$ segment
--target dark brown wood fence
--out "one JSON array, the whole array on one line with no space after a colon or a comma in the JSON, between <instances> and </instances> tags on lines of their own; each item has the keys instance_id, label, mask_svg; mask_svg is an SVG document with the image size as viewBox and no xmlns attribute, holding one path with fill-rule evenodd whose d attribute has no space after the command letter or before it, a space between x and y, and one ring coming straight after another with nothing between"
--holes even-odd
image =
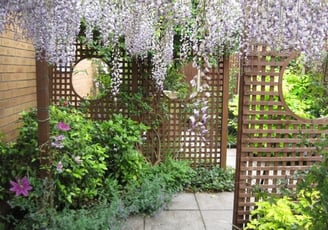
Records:
<instances>
[{"instance_id":1,"label":"dark brown wood fence","mask_svg":"<svg viewBox=\"0 0 328 230\"><path fill-rule=\"evenodd\" d=\"M217 68L209 70L204 79L209 86L207 90L210 94L208 101L208 123L206 124L208 131L205 140L196 132L190 129L189 118L192 114L192 107L193 103L196 99L200 99L200 96L193 99L176 100L170 99L161 93L158 93L150 76L150 72L151 64L146 60L140 60L133 58L121 58L120 70L122 83L120 89L129 95L132 95L137 92L142 92L142 100L150 105L151 109L146 109L142 107L121 98L119 94L115 96L110 94L98 99L88 101L89 105L88 108L89 116L93 119L110 119L113 114L119 113L150 126L151 130L146 133L146 142L142 147L142 152L151 162L155 163L163 159L166 154L170 154L179 159L185 159L191 161L193 166L202 165L202 166L219 165L225 167L226 161L228 98L228 77L229 63L228 59L223 59L218 62ZM57 104L62 100L68 100L75 106L79 106L86 101L76 93L72 84L72 71L75 63L71 66L58 66L54 67L51 75L51 99L52 103ZM98 57L102 58L98 53L79 43L78 42L76 54L76 63L85 58ZM190 79L190 75L185 77ZM133 104L134 108L130 108ZM164 104L165 108L161 108Z\"/></svg>"},{"instance_id":2,"label":"dark brown wood fence","mask_svg":"<svg viewBox=\"0 0 328 230\"><path fill-rule=\"evenodd\" d=\"M323 126L328 123L327 119L311 120L303 119L297 116L289 109L284 100L282 92L282 79L284 71L289 62L298 55L290 51L275 52L264 46L254 46L252 52L250 52L244 60L240 83L239 124L239 132L237 152L236 184L235 189L234 212L233 223L241 228L249 219L250 211L254 208L255 196L253 192L255 188L274 193L279 193L279 183L290 188L295 188L296 182L292 177L295 172L306 169L316 162L320 161L321 157L316 153L314 145L321 137L327 133Z\"/></svg>"}]
</instances>

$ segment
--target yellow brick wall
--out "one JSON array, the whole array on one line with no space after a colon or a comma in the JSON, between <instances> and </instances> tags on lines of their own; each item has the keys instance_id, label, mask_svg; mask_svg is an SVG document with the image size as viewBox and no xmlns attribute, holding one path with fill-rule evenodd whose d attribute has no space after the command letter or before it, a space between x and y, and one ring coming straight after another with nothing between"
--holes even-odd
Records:
<instances>
[{"instance_id":1,"label":"yellow brick wall","mask_svg":"<svg viewBox=\"0 0 328 230\"><path fill-rule=\"evenodd\" d=\"M13 32L8 30L0 34L0 133L4 134L5 141L12 141L17 137L18 129L20 125L18 121L21 112L36 106L36 81L35 58L35 54L33 46L30 42L24 41L20 39L15 39Z\"/></svg>"}]
</instances>

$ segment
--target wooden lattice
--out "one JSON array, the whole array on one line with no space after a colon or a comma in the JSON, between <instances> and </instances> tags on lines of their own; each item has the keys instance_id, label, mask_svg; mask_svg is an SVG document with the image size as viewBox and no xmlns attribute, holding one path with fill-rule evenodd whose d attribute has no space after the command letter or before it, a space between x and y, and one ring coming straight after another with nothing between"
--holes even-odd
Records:
<instances>
[{"instance_id":1,"label":"wooden lattice","mask_svg":"<svg viewBox=\"0 0 328 230\"><path fill-rule=\"evenodd\" d=\"M264 46L254 46L253 52L249 53L244 62L240 86L239 131L239 137L237 151L236 188L235 189L234 216L233 223L241 228L249 219L250 210L254 209L255 196L252 192L255 188L274 193L279 193L279 183L283 183L283 185L292 189L296 187L296 181L292 177L295 172L306 169L315 162L320 161L321 157L316 153L314 145L319 138L328 132L321 128L328 121L324 119L322 120L308 120L300 118L290 111L284 100L282 92L282 79L284 70L290 61L297 56L295 53L287 51L283 52L275 52ZM303 142L306 138L307 142Z\"/></svg>"},{"instance_id":2,"label":"wooden lattice","mask_svg":"<svg viewBox=\"0 0 328 230\"><path fill-rule=\"evenodd\" d=\"M133 119L144 123L153 128L146 133L146 142L141 148L142 152L151 162L155 163L163 159L166 154L171 154L177 158L190 160L194 166L201 165L218 165L225 166L227 123L228 79L228 60L223 60L218 63L218 68L210 70L205 78L209 86L208 91L211 95L208 100L208 132L205 141L196 133L191 130L188 121L192 111L188 110L188 105L192 104L194 100L172 100L161 93L158 93L150 76L151 65L146 59L140 60L133 58L121 58L120 69L122 83L121 84L121 90L131 95L131 94L142 91L143 100L151 105L151 110L145 110L141 107L131 109L131 104L121 99L119 95L108 95L100 99L88 101L89 105L88 109L91 119L110 119L114 113L120 113ZM51 79L51 93L52 103L57 104L62 100L69 100L72 105L77 106L86 101L75 92L72 83L72 74L73 66L84 58L101 57L94 51L79 43L77 45L76 62L69 66L57 66L53 68ZM164 102L166 106L166 110L160 107ZM152 122L157 121L155 126ZM134 111L138 111L137 115Z\"/></svg>"}]
</instances>

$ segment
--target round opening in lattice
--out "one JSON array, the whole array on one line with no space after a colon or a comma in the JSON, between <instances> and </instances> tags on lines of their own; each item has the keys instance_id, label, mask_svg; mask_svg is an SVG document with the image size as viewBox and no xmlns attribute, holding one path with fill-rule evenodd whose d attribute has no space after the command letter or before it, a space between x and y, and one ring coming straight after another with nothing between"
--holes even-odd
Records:
<instances>
[{"instance_id":1,"label":"round opening in lattice","mask_svg":"<svg viewBox=\"0 0 328 230\"><path fill-rule=\"evenodd\" d=\"M82 98L90 100L99 99L106 95L110 92L111 80L110 73L110 69L108 65L101 59L97 58L89 58L87 59L83 59L76 64L73 69L72 76L72 84L75 91Z\"/></svg>"},{"instance_id":2,"label":"round opening in lattice","mask_svg":"<svg viewBox=\"0 0 328 230\"><path fill-rule=\"evenodd\" d=\"M197 76L198 72L197 69L192 66L192 63L190 63L185 65L171 66L168 70L166 77L164 81L164 89L163 91L164 95L173 100L175 99L179 99L181 100L189 98L190 95L193 90L192 89L192 83L193 81L197 81Z\"/></svg>"},{"instance_id":3,"label":"round opening in lattice","mask_svg":"<svg viewBox=\"0 0 328 230\"><path fill-rule=\"evenodd\" d=\"M283 75L282 83L282 87L284 99L286 103L290 110L298 116L302 118L309 119L315 119L324 118L328 117L328 80L324 73L323 68L319 69L315 69L304 65L302 61L302 57L298 57L298 58L291 61L286 68Z\"/></svg>"}]
</instances>

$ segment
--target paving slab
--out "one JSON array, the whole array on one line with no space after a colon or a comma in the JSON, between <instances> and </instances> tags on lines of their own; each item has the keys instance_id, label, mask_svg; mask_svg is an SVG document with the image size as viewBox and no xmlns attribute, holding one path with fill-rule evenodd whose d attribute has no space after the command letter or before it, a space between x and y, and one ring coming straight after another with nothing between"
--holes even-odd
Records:
<instances>
[{"instance_id":1,"label":"paving slab","mask_svg":"<svg viewBox=\"0 0 328 230\"><path fill-rule=\"evenodd\" d=\"M180 193L176 195L175 195L172 200L168 205L167 210L197 210L199 209L198 206L194 193Z\"/></svg>"},{"instance_id":2,"label":"paving slab","mask_svg":"<svg viewBox=\"0 0 328 230\"><path fill-rule=\"evenodd\" d=\"M139 215L137 216L130 216L127 220L123 225L123 226L122 230L144 230L144 216L139 216Z\"/></svg>"},{"instance_id":3,"label":"paving slab","mask_svg":"<svg viewBox=\"0 0 328 230\"><path fill-rule=\"evenodd\" d=\"M201 211L206 228L206 230L231 230L232 228L232 218L233 218L231 210L221 210L217 211L211 210L203 210L205 211Z\"/></svg>"},{"instance_id":4,"label":"paving slab","mask_svg":"<svg viewBox=\"0 0 328 230\"><path fill-rule=\"evenodd\" d=\"M228 148L227 150L227 154L226 165L230 167L235 168L236 164L236 149Z\"/></svg>"},{"instance_id":5,"label":"paving slab","mask_svg":"<svg viewBox=\"0 0 328 230\"><path fill-rule=\"evenodd\" d=\"M158 214L158 215L151 218L146 218L145 221L145 230L206 230L201 214L199 210L195 210L183 211L179 210L181 211L164 211Z\"/></svg>"},{"instance_id":6,"label":"paving slab","mask_svg":"<svg viewBox=\"0 0 328 230\"><path fill-rule=\"evenodd\" d=\"M195 196L200 208L200 210L230 210L232 213L233 207L233 202L234 196L233 192L222 192L220 193L195 193Z\"/></svg>"}]
</instances>

